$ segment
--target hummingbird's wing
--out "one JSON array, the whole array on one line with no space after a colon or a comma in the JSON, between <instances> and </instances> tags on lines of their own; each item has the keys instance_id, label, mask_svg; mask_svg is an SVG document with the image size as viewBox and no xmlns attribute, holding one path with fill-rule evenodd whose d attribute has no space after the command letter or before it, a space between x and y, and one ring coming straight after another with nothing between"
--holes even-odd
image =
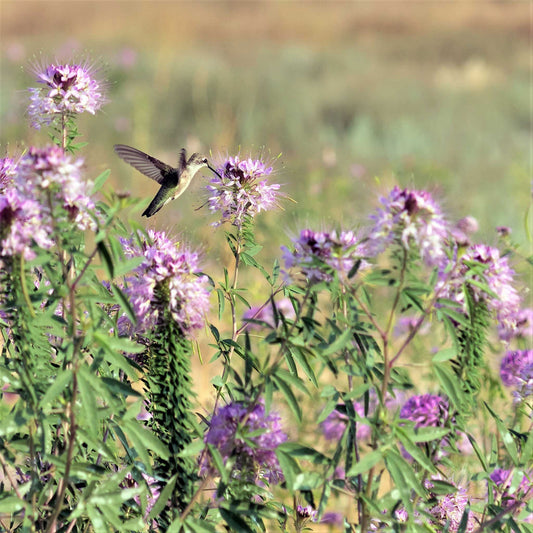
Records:
<instances>
[{"instance_id":1,"label":"hummingbird's wing","mask_svg":"<svg viewBox=\"0 0 533 533\"><path fill-rule=\"evenodd\" d=\"M179 165L180 175L186 167L187 165L186 149L184 148L182 148L180 152Z\"/></svg>"},{"instance_id":2,"label":"hummingbird's wing","mask_svg":"<svg viewBox=\"0 0 533 533\"><path fill-rule=\"evenodd\" d=\"M161 184L168 173L170 173L173 169L172 167L149 155L139 150L129 146L120 144L114 146L115 153L125 161L143 174Z\"/></svg>"}]
</instances>

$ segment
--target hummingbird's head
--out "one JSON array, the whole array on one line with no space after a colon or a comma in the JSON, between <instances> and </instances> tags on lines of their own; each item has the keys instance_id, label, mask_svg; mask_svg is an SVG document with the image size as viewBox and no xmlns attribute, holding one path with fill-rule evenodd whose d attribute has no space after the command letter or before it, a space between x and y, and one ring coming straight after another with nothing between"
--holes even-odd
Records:
<instances>
[{"instance_id":1,"label":"hummingbird's head","mask_svg":"<svg viewBox=\"0 0 533 533\"><path fill-rule=\"evenodd\" d=\"M208 166L208 159L204 156L200 154L196 153L194 153L190 158L188 164L188 165L192 165L196 170L198 170L206 166Z\"/></svg>"}]
</instances>

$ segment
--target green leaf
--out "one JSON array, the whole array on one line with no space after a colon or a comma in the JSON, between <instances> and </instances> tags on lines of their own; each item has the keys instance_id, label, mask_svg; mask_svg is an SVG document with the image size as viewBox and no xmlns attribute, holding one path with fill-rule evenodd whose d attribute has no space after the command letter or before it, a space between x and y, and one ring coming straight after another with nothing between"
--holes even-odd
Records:
<instances>
[{"instance_id":1,"label":"green leaf","mask_svg":"<svg viewBox=\"0 0 533 533\"><path fill-rule=\"evenodd\" d=\"M279 463L283 473L288 490L293 491L297 475L301 473L301 469L295 459L290 455L278 447L275 451Z\"/></svg>"},{"instance_id":2,"label":"green leaf","mask_svg":"<svg viewBox=\"0 0 533 533\"><path fill-rule=\"evenodd\" d=\"M326 357L331 355L341 350L347 346L351 342L352 338L352 331L349 329L345 329L340 335L335 338L335 340L321 351L322 356Z\"/></svg>"},{"instance_id":3,"label":"green leaf","mask_svg":"<svg viewBox=\"0 0 533 533\"><path fill-rule=\"evenodd\" d=\"M436 353L432 358L432 362L435 363L441 363L452 359L456 356L457 352L458 351L454 348L447 348Z\"/></svg>"},{"instance_id":4,"label":"green leaf","mask_svg":"<svg viewBox=\"0 0 533 533\"><path fill-rule=\"evenodd\" d=\"M95 178L93 187L91 193L91 195L93 195L101 189L109 177L111 172L110 169L107 169L101 173L97 178Z\"/></svg>"},{"instance_id":5,"label":"green leaf","mask_svg":"<svg viewBox=\"0 0 533 533\"><path fill-rule=\"evenodd\" d=\"M115 394L119 395L128 396L140 397L143 395L135 390L128 384L124 382L108 377L102 377L101 380L106 385L109 390Z\"/></svg>"},{"instance_id":6,"label":"green leaf","mask_svg":"<svg viewBox=\"0 0 533 533\"><path fill-rule=\"evenodd\" d=\"M102 240L97 243L97 247L100 257L105 268L108 276L110 279L114 279L114 266L112 257L104 241Z\"/></svg>"},{"instance_id":7,"label":"green leaf","mask_svg":"<svg viewBox=\"0 0 533 533\"><path fill-rule=\"evenodd\" d=\"M346 477L353 477L366 472L370 470L374 466L384 458L380 450L375 450L364 455L361 460L351 467L349 471L346 473Z\"/></svg>"},{"instance_id":8,"label":"green leaf","mask_svg":"<svg viewBox=\"0 0 533 533\"><path fill-rule=\"evenodd\" d=\"M515 440L501 419L492 409L485 401L484 403L487 409L495 421L503 443L511 458L515 466L518 466L519 462L518 456L518 452Z\"/></svg>"},{"instance_id":9,"label":"green leaf","mask_svg":"<svg viewBox=\"0 0 533 533\"><path fill-rule=\"evenodd\" d=\"M90 432L94 435L98 435L98 422L99 418L98 413L98 409L96 403L97 396L86 376L91 371L85 366L81 366L78 372L77 380L80 393L80 402L81 410L84 414L85 419L85 423Z\"/></svg>"},{"instance_id":10,"label":"green leaf","mask_svg":"<svg viewBox=\"0 0 533 533\"><path fill-rule=\"evenodd\" d=\"M6 492L6 497L0 498L0 513L12 514L19 511L24 508L25 508L26 504L24 501L15 496L8 496Z\"/></svg>"},{"instance_id":11,"label":"green leaf","mask_svg":"<svg viewBox=\"0 0 533 533\"><path fill-rule=\"evenodd\" d=\"M123 421L122 426L136 447L136 451L139 452L137 448L138 444L143 450L148 449L153 450L158 456L167 461L169 457L169 450L152 432L142 426L136 421L131 421ZM149 466L149 460L144 464Z\"/></svg>"},{"instance_id":12,"label":"green leaf","mask_svg":"<svg viewBox=\"0 0 533 533\"><path fill-rule=\"evenodd\" d=\"M411 464L401 457L397 451L389 450L385 454L385 462L388 470L394 482L396 488L402 496L402 501L407 508L412 507L411 502L411 491L413 490L421 497L425 497L425 492L417 478Z\"/></svg>"},{"instance_id":13,"label":"green leaf","mask_svg":"<svg viewBox=\"0 0 533 533\"><path fill-rule=\"evenodd\" d=\"M315 374L305 355L301 350L295 348L290 350L290 352L294 358L300 365L300 366L304 371L307 376L316 388L318 386L318 382Z\"/></svg>"},{"instance_id":14,"label":"green leaf","mask_svg":"<svg viewBox=\"0 0 533 533\"><path fill-rule=\"evenodd\" d=\"M132 307L127 296L123 292L114 282L111 286L113 293L117 298L121 306L123 312L125 312L130 321L135 325L137 323L137 319Z\"/></svg>"},{"instance_id":15,"label":"green leaf","mask_svg":"<svg viewBox=\"0 0 533 533\"><path fill-rule=\"evenodd\" d=\"M148 522L154 519L162 512L170 498L174 489L177 479L178 474L176 474L170 478L161 492L156 502L150 512L148 516Z\"/></svg>"},{"instance_id":16,"label":"green leaf","mask_svg":"<svg viewBox=\"0 0 533 533\"><path fill-rule=\"evenodd\" d=\"M45 409L48 404L53 402L68 386L72 379L72 369L67 369L60 372L52 383L48 388L46 392L39 402L40 408Z\"/></svg>"},{"instance_id":17,"label":"green leaf","mask_svg":"<svg viewBox=\"0 0 533 533\"><path fill-rule=\"evenodd\" d=\"M222 507L219 507L219 511L222 517L229 527L229 531L236 533L255 533L240 516L232 511Z\"/></svg>"},{"instance_id":18,"label":"green leaf","mask_svg":"<svg viewBox=\"0 0 533 533\"><path fill-rule=\"evenodd\" d=\"M448 365L437 363L433 365L433 369L437 378L446 394L451 400L458 411L464 411L467 401L463 390L459 382L457 377L453 372Z\"/></svg>"}]
</instances>

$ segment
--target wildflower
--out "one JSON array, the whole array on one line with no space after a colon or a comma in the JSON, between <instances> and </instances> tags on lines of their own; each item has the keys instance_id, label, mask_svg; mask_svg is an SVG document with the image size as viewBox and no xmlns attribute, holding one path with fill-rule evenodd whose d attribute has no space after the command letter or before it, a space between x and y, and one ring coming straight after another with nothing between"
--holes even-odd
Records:
<instances>
[{"instance_id":1,"label":"wildflower","mask_svg":"<svg viewBox=\"0 0 533 533\"><path fill-rule=\"evenodd\" d=\"M438 526L447 527L447 531L453 532L457 532L466 508L469 506L469 500L467 492L465 488L459 487L457 491L451 494L447 494L439 498L437 505L429 509L430 514L433 516ZM476 527L473 517L469 515L465 532L469 533L474 531Z\"/></svg>"},{"instance_id":2,"label":"wildflower","mask_svg":"<svg viewBox=\"0 0 533 533\"><path fill-rule=\"evenodd\" d=\"M334 409L321 424L322 430L324 435L327 440L337 441L341 439L348 423L349 418L345 413L345 409L341 410ZM395 391L395 395L387 394L385 402L385 407L390 411L395 411L399 406L399 401L403 395L401 391ZM358 421L357 423L356 436L357 440L364 440L369 438L371 433L371 429L368 425ZM376 393L374 389L369 389L368 412L366 416L372 416L376 409L379 401ZM353 407L355 411L361 418L365 418L365 400L353 401Z\"/></svg>"},{"instance_id":3,"label":"wildflower","mask_svg":"<svg viewBox=\"0 0 533 533\"><path fill-rule=\"evenodd\" d=\"M466 282L471 289L474 300L485 303L489 311L493 312L500 324L500 327L506 330L514 330L516 326L516 314L520 305L520 297L516 289L513 285L514 271L509 265L507 257L501 256L499 250L485 245L473 245L458 259L458 263L451 276L444 268L439 274L440 279L437 283L436 289L442 297L450 299L456 302L461 306L464 313L468 311L464 288ZM484 290L477 284L485 282L490 292Z\"/></svg>"},{"instance_id":4,"label":"wildflower","mask_svg":"<svg viewBox=\"0 0 533 533\"><path fill-rule=\"evenodd\" d=\"M43 212L39 203L18 193L15 188L7 188L0 196L0 256L22 255L27 260L35 258L35 252L32 248L33 243L44 249L48 249L54 244L49 236L51 232L48 220L43 216Z\"/></svg>"},{"instance_id":5,"label":"wildflower","mask_svg":"<svg viewBox=\"0 0 533 533\"><path fill-rule=\"evenodd\" d=\"M155 232L151 230L148 232L150 243L143 239L140 245L134 244L133 240L122 239L124 250L128 257L143 257L143 261L126 280L127 284L124 289L128 295L138 320L138 328L141 332L149 330L166 319L168 313L185 335L204 325L204 317L209 307L208 280L206 276L199 276L199 258L198 254L170 240L164 232Z\"/></svg>"},{"instance_id":6,"label":"wildflower","mask_svg":"<svg viewBox=\"0 0 533 533\"><path fill-rule=\"evenodd\" d=\"M331 280L334 271L339 277L346 278L357 262L361 261L359 268L364 268L369 265L363 260L366 251L354 232L348 231L315 232L309 229L305 229L300 232L299 238L293 240L293 252L286 247L282 247L284 264L287 270L294 267L299 268L310 283Z\"/></svg>"},{"instance_id":7,"label":"wildflower","mask_svg":"<svg viewBox=\"0 0 533 533\"><path fill-rule=\"evenodd\" d=\"M406 419L415 422L415 428L432 426L435 427L444 427L449 418L449 408L448 401L439 395L427 394L410 397L400 410L400 418Z\"/></svg>"},{"instance_id":8,"label":"wildflower","mask_svg":"<svg viewBox=\"0 0 533 533\"><path fill-rule=\"evenodd\" d=\"M14 177L16 174L16 165L13 159L7 157L5 158L0 158L0 193L7 188L8 184L12 182Z\"/></svg>"},{"instance_id":9,"label":"wildflower","mask_svg":"<svg viewBox=\"0 0 533 533\"><path fill-rule=\"evenodd\" d=\"M95 77L96 68L88 63L68 65L52 64L45 67L38 66L34 67L34 74L42 87L29 89L31 95L28 111L33 127L39 130L41 126L50 124L55 118L88 112L94 115L105 102L103 83Z\"/></svg>"},{"instance_id":10,"label":"wildflower","mask_svg":"<svg viewBox=\"0 0 533 533\"><path fill-rule=\"evenodd\" d=\"M388 246L395 244L407 250L416 249L423 261L430 266L439 266L446 257L445 250L446 239L448 235L448 224L441 212L440 208L428 192L400 188L395 186L387 197L382 197L380 201L383 207L370 217L375 222L369 237L368 250L370 255L376 255L384 251Z\"/></svg>"},{"instance_id":11,"label":"wildflower","mask_svg":"<svg viewBox=\"0 0 533 533\"><path fill-rule=\"evenodd\" d=\"M533 350L516 350L514 351L508 351L503 358L500 365L500 376L504 385L510 387L520 385L520 374L527 366L533 364Z\"/></svg>"},{"instance_id":12,"label":"wildflower","mask_svg":"<svg viewBox=\"0 0 533 533\"><path fill-rule=\"evenodd\" d=\"M241 478L249 476L255 482L261 481L276 484L283 480L283 476L275 452L279 445L287 440L287 436L281 429L280 416L273 412L267 414L263 403L259 402L251 407L241 402L234 402L219 409L213 416L204 440L208 444L215 446L220 453L225 465L231 460L234 474ZM211 470L215 467L208 458L202 466L204 472Z\"/></svg>"},{"instance_id":13,"label":"wildflower","mask_svg":"<svg viewBox=\"0 0 533 533\"><path fill-rule=\"evenodd\" d=\"M512 470L508 470L496 468L489 476L494 485L493 490L495 498L497 494L501 496L501 506L506 509L513 507L518 513L523 505L530 500L533 495L533 485L530 480L530 474L523 476L518 485L514 479L515 475ZM531 515L528 520L532 518Z\"/></svg>"},{"instance_id":14,"label":"wildflower","mask_svg":"<svg viewBox=\"0 0 533 533\"><path fill-rule=\"evenodd\" d=\"M250 158L241 160L238 156L228 158L217 170L220 175L212 178L207 188L210 194L208 201L210 211L220 213L220 219L212 225L217 226L227 222L241 228L247 217L252 218L261 211L271 209L277 206L277 199L279 192L280 184L269 184L266 178L272 173L272 167L268 167L260 160L254 160Z\"/></svg>"},{"instance_id":15,"label":"wildflower","mask_svg":"<svg viewBox=\"0 0 533 533\"><path fill-rule=\"evenodd\" d=\"M160 494L159 483L155 478L146 474L142 473L143 485L148 486L148 493L146 501L146 507L144 516L145 520L147 518L158 499ZM139 484L129 472L125 477L121 484L122 488L138 488ZM141 498L136 494L133 499L138 506L141 507Z\"/></svg>"},{"instance_id":16,"label":"wildflower","mask_svg":"<svg viewBox=\"0 0 533 533\"><path fill-rule=\"evenodd\" d=\"M529 397L533 396L533 362L531 362L523 366L520 370L517 377L517 381L518 381L516 389L513 393L514 398L517 403L524 401Z\"/></svg>"},{"instance_id":17,"label":"wildflower","mask_svg":"<svg viewBox=\"0 0 533 533\"><path fill-rule=\"evenodd\" d=\"M508 320L512 326L511 328L507 327L503 324L499 324L498 330L499 338L507 343L513 338L533 339L533 308L523 308L509 314Z\"/></svg>"},{"instance_id":18,"label":"wildflower","mask_svg":"<svg viewBox=\"0 0 533 533\"><path fill-rule=\"evenodd\" d=\"M450 233L453 240L456 243L460 246L469 246L471 243L470 238L470 234L477 232L479 228L478 222L473 216L468 216L461 219L451 228Z\"/></svg>"},{"instance_id":19,"label":"wildflower","mask_svg":"<svg viewBox=\"0 0 533 533\"><path fill-rule=\"evenodd\" d=\"M81 170L83 163L82 159L74 160L56 145L41 149L33 147L29 149L26 155L22 157L17 166L17 174L15 181L16 188L27 196L33 198L38 201L45 216L58 218L58 213L50 211L59 206L62 211L62 218L76 225L78 229L83 230L89 229L94 231L96 227L95 205L90 195L92 184L89 180L82 179Z\"/></svg>"}]
</instances>

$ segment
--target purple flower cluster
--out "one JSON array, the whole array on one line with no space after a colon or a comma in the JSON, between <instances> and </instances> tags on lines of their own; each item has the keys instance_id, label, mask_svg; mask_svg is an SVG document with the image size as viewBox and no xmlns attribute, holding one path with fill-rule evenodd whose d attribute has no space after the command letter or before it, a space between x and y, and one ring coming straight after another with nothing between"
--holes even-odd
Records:
<instances>
[{"instance_id":1,"label":"purple flower cluster","mask_svg":"<svg viewBox=\"0 0 533 533\"><path fill-rule=\"evenodd\" d=\"M8 184L10 184L14 178L16 174L16 164L13 159L7 157L0 159L0 193L7 188Z\"/></svg>"},{"instance_id":2,"label":"purple flower cluster","mask_svg":"<svg viewBox=\"0 0 533 533\"><path fill-rule=\"evenodd\" d=\"M517 313L520 308L520 297L513 284L514 278L514 270L510 267L507 257L501 256L498 249L485 245L473 245L467 249L459 259L456 267L451 276L444 269L440 274L440 279L436 288L441 296L452 300L460 304L464 313L468 311L463 287L465 282L474 281L470 284L475 299L486 303L488 309L495 314L502 330L511 331L515 330ZM481 264L483 268L482 276L476 272L472 273L471 268ZM475 283L485 282L490 292L484 291Z\"/></svg>"},{"instance_id":3,"label":"purple flower cluster","mask_svg":"<svg viewBox=\"0 0 533 533\"><path fill-rule=\"evenodd\" d=\"M521 381L520 375L527 367L533 365L533 350L516 350L514 351L508 351L503 358L500 365L500 376L504 385L510 387L519 386Z\"/></svg>"},{"instance_id":4,"label":"purple flower cluster","mask_svg":"<svg viewBox=\"0 0 533 533\"><path fill-rule=\"evenodd\" d=\"M517 403L522 402L533 395L533 350L518 350L507 352L501 362L500 369L500 374L503 384L509 387L514 387L513 395Z\"/></svg>"},{"instance_id":5,"label":"purple flower cluster","mask_svg":"<svg viewBox=\"0 0 533 533\"><path fill-rule=\"evenodd\" d=\"M366 255L366 249L353 231L346 231L316 232L309 229L303 229L298 238L293 240L293 251L286 247L282 247L285 269L298 268L310 283L322 281L328 281L332 279L332 273L336 272L341 278L345 279L358 260L361 260L360 269L369 266L362 258Z\"/></svg>"},{"instance_id":6,"label":"purple flower cluster","mask_svg":"<svg viewBox=\"0 0 533 533\"><path fill-rule=\"evenodd\" d=\"M149 230L149 242L142 238L139 245L133 239L121 241L126 255L130 257L142 257L143 261L126 280L128 284L123 288L130 300L138 321L137 327L140 332L147 331L160 324L166 319L168 312L184 334L191 334L193 330L203 327L204 319L209 307L208 277L199 275L199 257L197 253L169 239L164 232L157 232Z\"/></svg>"},{"instance_id":7,"label":"purple flower cluster","mask_svg":"<svg viewBox=\"0 0 533 533\"><path fill-rule=\"evenodd\" d=\"M444 427L449 417L449 405L447 400L439 395L425 394L411 397L404 404L400 411L400 418L413 421L415 424L415 428L424 427Z\"/></svg>"},{"instance_id":8,"label":"purple flower cluster","mask_svg":"<svg viewBox=\"0 0 533 533\"><path fill-rule=\"evenodd\" d=\"M275 452L278 446L287 440L287 435L282 431L279 414L272 412L267 415L263 402L251 406L238 402L234 402L219 409L212 417L209 428L204 439L205 443L213 445L220 452L225 464L230 460L234 461L233 468L234 473L241 479L251 478L256 482L267 482L275 485L284 479ZM202 466L204 473L216 469L207 457Z\"/></svg>"},{"instance_id":9,"label":"purple flower cluster","mask_svg":"<svg viewBox=\"0 0 533 533\"><path fill-rule=\"evenodd\" d=\"M508 342L512 339L528 339L530 343L533 339L533 308L524 308L518 310L515 312L510 312L508 318L510 323L515 327L511 328L506 327L502 324L499 325L498 330L499 336L502 341Z\"/></svg>"},{"instance_id":10,"label":"purple flower cluster","mask_svg":"<svg viewBox=\"0 0 533 533\"><path fill-rule=\"evenodd\" d=\"M469 499L467 491L464 487L459 487L456 492L439 497L437 505L433 506L429 511L436 521L436 525L449 528L446 530L452 532L457 532L466 508L469 506ZM464 531L468 533L473 532L476 528L476 523L473 516L469 514L466 528Z\"/></svg>"},{"instance_id":11,"label":"purple flower cluster","mask_svg":"<svg viewBox=\"0 0 533 533\"><path fill-rule=\"evenodd\" d=\"M338 441L341 439L347 426L349 418L346 414L336 409L334 409L321 424L323 434L327 440ZM402 391L397 391L394 397L388 394L385 402L385 406L389 411L393 411L397 409L403 395ZM371 427L358 421L356 429L356 438L359 440L364 440L369 438L371 434ZM372 416L378 405L379 400L375 391L372 388L369 392L368 412L367 416ZM353 401L353 406L356 413L363 418L365 417L364 400Z\"/></svg>"},{"instance_id":12,"label":"purple flower cluster","mask_svg":"<svg viewBox=\"0 0 533 533\"><path fill-rule=\"evenodd\" d=\"M269 184L266 178L272 173L272 167L268 167L260 160L254 160L250 158L241 160L238 156L228 158L218 169L219 176L212 178L207 188L210 195L208 202L210 211L220 213L220 219L212 225L216 226L229 222L238 227L242 227L246 217L253 217L261 211L272 209L277 206L277 199L279 195L280 184Z\"/></svg>"},{"instance_id":13,"label":"purple flower cluster","mask_svg":"<svg viewBox=\"0 0 533 533\"><path fill-rule=\"evenodd\" d=\"M39 248L48 249L54 244L51 238L58 222L68 221L81 230L96 229L96 221L95 206L89 194L92 183L81 178L82 160L74 161L59 148L53 146L42 149L31 147L17 164L4 160L2 164L6 178L0 190L0 256L22 255L27 259L35 258L35 252L31 248L34 242Z\"/></svg>"},{"instance_id":14,"label":"purple flower cluster","mask_svg":"<svg viewBox=\"0 0 533 533\"><path fill-rule=\"evenodd\" d=\"M395 244L407 250L414 249L418 251L423 261L430 266L439 266L446 258L445 247L448 235L448 224L441 212L440 208L428 192L398 188L396 185L387 196L380 199L382 206L371 218L374 224L369 236L368 247L369 255L376 255L384 251L388 246Z\"/></svg>"},{"instance_id":15,"label":"purple flower cluster","mask_svg":"<svg viewBox=\"0 0 533 533\"><path fill-rule=\"evenodd\" d=\"M30 88L30 104L28 110L29 115L32 120L32 126L39 130L43 124L48 125L57 117L87 112L94 114L105 102L104 92L102 82L95 77L96 71L95 67L86 63L82 65L66 65L52 64L48 66L37 66L33 68L38 82L43 86L39 88Z\"/></svg>"},{"instance_id":16,"label":"purple flower cluster","mask_svg":"<svg viewBox=\"0 0 533 533\"><path fill-rule=\"evenodd\" d=\"M512 470L508 470L497 468L490 474L490 479L495 485L495 492L501 496L501 505L505 508L513 507L521 502L528 502L533 496L533 484L531 480L531 473L524 475L516 488L511 490L514 475ZM516 511L518 513L523 505L518 505ZM528 521L533 520L533 515L529 515Z\"/></svg>"}]
</instances>

